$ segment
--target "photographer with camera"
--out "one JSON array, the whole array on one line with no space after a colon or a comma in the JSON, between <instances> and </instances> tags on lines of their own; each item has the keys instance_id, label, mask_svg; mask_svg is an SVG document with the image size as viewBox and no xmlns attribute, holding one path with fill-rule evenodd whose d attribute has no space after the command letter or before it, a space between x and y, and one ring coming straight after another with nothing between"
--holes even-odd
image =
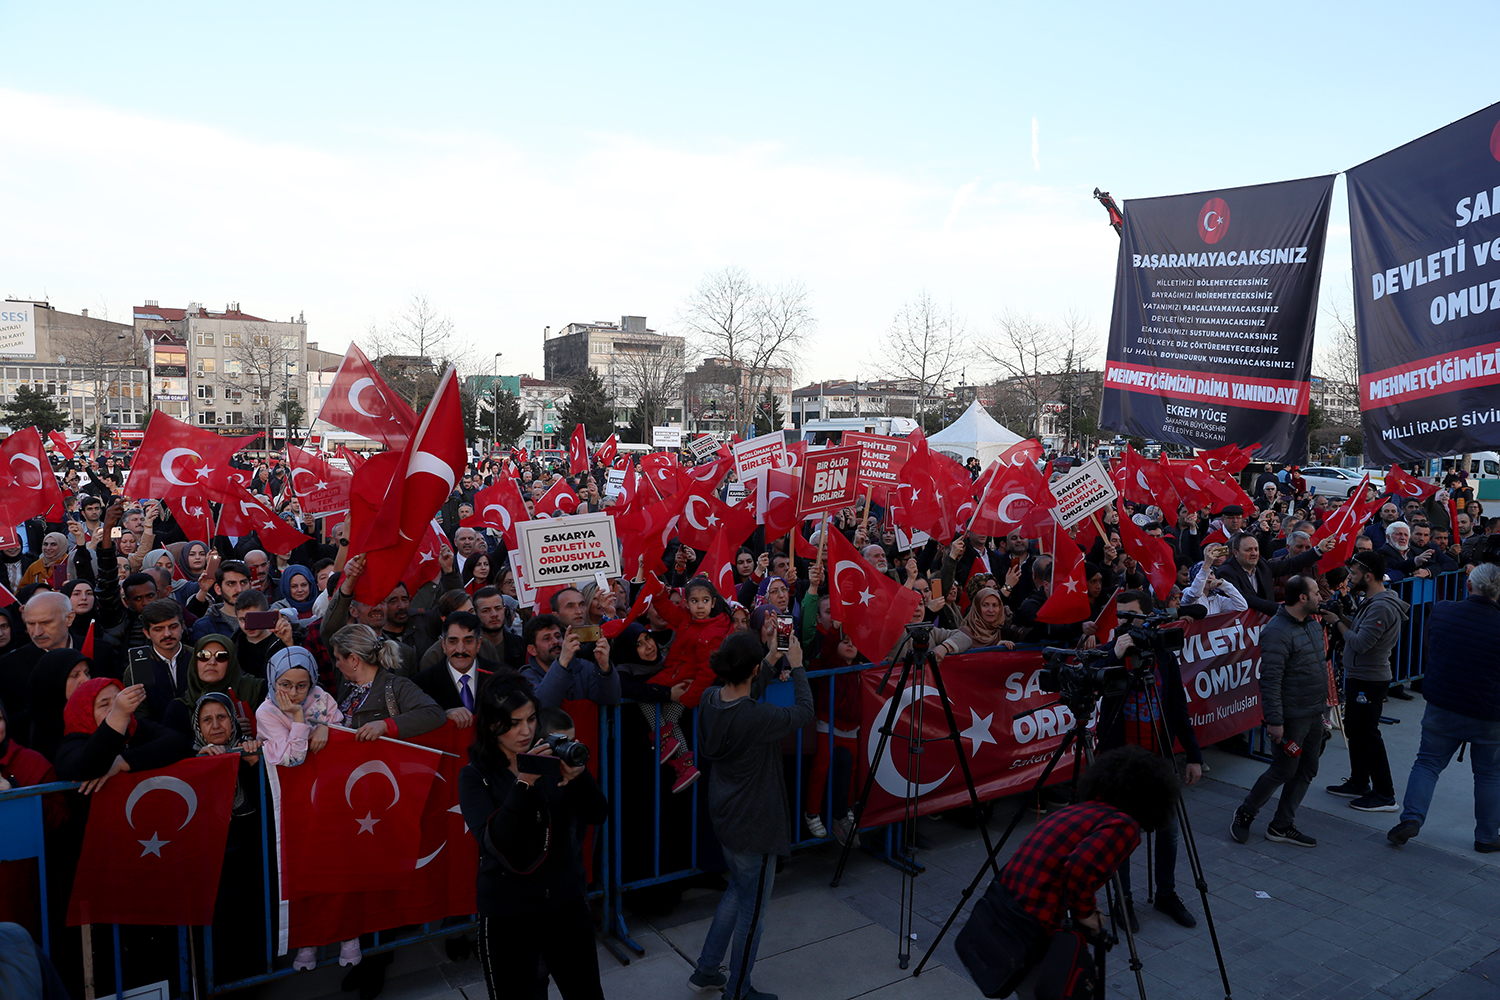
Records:
<instances>
[{"instance_id":1,"label":"photographer with camera","mask_svg":"<svg viewBox=\"0 0 1500 1000\"><path fill-rule=\"evenodd\" d=\"M688 985L702 993L722 989L725 1000L775 1000L775 996L753 989L751 975L776 870L776 857L790 854L787 817L791 815L785 786L781 739L813 723L815 717L812 693L804 672L801 645L792 637L785 653L794 687L794 705L787 708L760 701L784 653L764 650L759 636L746 631L730 634L710 659L719 683L707 690L699 705L700 755L709 762L708 813L728 868L729 883L718 906ZM727 951L729 962L728 976L719 970Z\"/></svg>"},{"instance_id":2,"label":"photographer with camera","mask_svg":"<svg viewBox=\"0 0 1500 1000\"><path fill-rule=\"evenodd\" d=\"M1081 776L1078 803L1062 807L1041 820L1011 856L977 904L955 943L958 955L985 996L1008 997L1047 952L1049 940L1071 920L1072 926L1099 934L1103 928L1095 897L1140 843L1142 831L1158 830L1172 818L1180 791L1178 779L1166 759L1131 745L1101 753Z\"/></svg>"},{"instance_id":3,"label":"photographer with camera","mask_svg":"<svg viewBox=\"0 0 1500 1000\"><path fill-rule=\"evenodd\" d=\"M1150 593L1123 590L1116 597L1116 608L1121 627L1108 655L1095 665L1101 667L1123 664L1132 670L1132 680L1125 694L1102 699L1099 718L1106 727L1099 732L1099 748L1105 750L1130 744L1172 760L1174 743L1180 743L1185 751L1183 782L1190 787L1201 781L1203 757L1191 723L1179 663L1169 640L1176 638L1152 623L1140 623L1156 610ZM1175 871L1180 833L1175 812L1160 828L1154 844L1156 894L1153 906L1183 927L1196 927L1197 920L1175 892ZM1130 865L1127 861L1120 869L1126 915L1133 932L1139 930L1131 894ZM1165 728L1165 747L1158 738L1157 723Z\"/></svg>"},{"instance_id":4,"label":"photographer with camera","mask_svg":"<svg viewBox=\"0 0 1500 1000\"><path fill-rule=\"evenodd\" d=\"M481 846L477 891L480 961L490 999L532 995L539 959L544 959L563 999L599 1000L603 996L592 924L587 903L581 832L585 826L604 824L608 814L608 801L585 767L587 749L559 734L538 741L538 717L541 707L530 685L520 677L496 678L481 687L474 722L475 740L459 779L460 806L465 822Z\"/></svg>"},{"instance_id":5,"label":"photographer with camera","mask_svg":"<svg viewBox=\"0 0 1500 1000\"><path fill-rule=\"evenodd\" d=\"M1350 753L1351 775L1341 784L1327 787L1328 793L1352 799L1350 807L1364 812L1395 812L1397 808L1390 766L1380 730L1381 710L1392 682L1391 655L1411 608L1383 584L1387 561L1379 552L1356 552L1347 565L1350 594L1362 598L1352 616L1342 612L1334 601L1322 605L1325 621L1331 620L1343 644L1344 690L1344 729Z\"/></svg>"},{"instance_id":6,"label":"photographer with camera","mask_svg":"<svg viewBox=\"0 0 1500 1000\"><path fill-rule=\"evenodd\" d=\"M1324 632L1316 617L1320 587L1316 578L1299 574L1286 581L1283 605L1261 631L1261 667L1259 684L1266 735L1273 745L1273 760L1235 812L1230 831L1235 842L1246 844L1255 815L1280 788L1279 807L1265 834L1267 840L1310 848L1316 846L1316 840L1298 831L1294 824L1295 812L1316 774L1324 742L1323 714L1327 708L1328 690Z\"/></svg>"}]
</instances>

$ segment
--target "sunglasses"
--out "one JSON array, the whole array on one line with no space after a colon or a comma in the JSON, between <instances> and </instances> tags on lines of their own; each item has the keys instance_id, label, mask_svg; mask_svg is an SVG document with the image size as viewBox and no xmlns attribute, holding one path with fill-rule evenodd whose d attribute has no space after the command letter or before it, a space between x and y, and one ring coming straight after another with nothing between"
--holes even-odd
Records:
<instances>
[{"instance_id":1,"label":"sunglasses","mask_svg":"<svg viewBox=\"0 0 1500 1000\"><path fill-rule=\"evenodd\" d=\"M217 661L227 663L230 658L230 654L226 651L222 651L214 652L205 650L197 653L196 657L198 661L203 662Z\"/></svg>"}]
</instances>

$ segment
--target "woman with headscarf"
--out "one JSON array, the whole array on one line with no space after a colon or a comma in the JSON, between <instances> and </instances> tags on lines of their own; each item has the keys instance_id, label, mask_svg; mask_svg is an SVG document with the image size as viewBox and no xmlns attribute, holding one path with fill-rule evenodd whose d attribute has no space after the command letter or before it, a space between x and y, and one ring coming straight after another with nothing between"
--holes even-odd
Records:
<instances>
[{"instance_id":1,"label":"woman with headscarf","mask_svg":"<svg viewBox=\"0 0 1500 1000\"><path fill-rule=\"evenodd\" d=\"M70 577L69 566L70 562L67 537L59 532L47 532L43 538L40 557L32 563L21 578L21 584L43 583L55 590L60 589ZM87 559L87 549L79 549L85 559Z\"/></svg>"},{"instance_id":2,"label":"woman with headscarf","mask_svg":"<svg viewBox=\"0 0 1500 1000\"><path fill-rule=\"evenodd\" d=\"M175 575L176 571L176 560L167 548L154 548L148 551L142 546L138 546L137 551L129 556L129 561L132 572L159 567L164 568Z\"/></svg>"},{"instance_id":3,"label":"woman with headscarf","mask_svg":"<svg viewBox=\"0 0 1500 1000\"><path fill-rule=\"evenodd\" d=\"M40 658L32 674L29 702L30 728L28 746L49 760L54 760L64 734L64 711L68 701L79 686L91 678L92 662L75 649L61 648L49 651Z\"/></svg>"},{"instance_id":4,"label":"woman with headscarf","mask_svg":"<svg viewBox=\"0 0 1500 1000\"><path fill-rule=\"evenodd\" d=\"M196 540L174 543L166 547L185 579L175 586L172 597L183 604L198 591L198 580L207 567L210 549L205 541Z\"/></svg>"},{"instance_id":5,"label":"woman with headscarf","mask_svg":"<svg viewBox=\"0 0 1500 1000\"><path fill-rule=\"evenodd\" d=\"M64 736L59 747L55 764L60 780L83 782L79 795L88 796L99 790L113 774L161 768L192 755L191 743L186 736L146 719L136 719L135 711L145 700L145 688L141 684L122 689L120 681L109 678L92 678L77 686L64 711Z\"/></svg>"},{"instance_id":6,"label":"woman with headscarf","mask_svg":"<svg viewBox=\"0 0 1500 1000\"><path fill-rule=\"evenodd\" d=\"M28 637L18 605L11 605L0 608L0 657L28 643Z\"/></svg>"},{"instance_id":7,"label":"woman with headscarf","mask_svg":"<svg viewBox=\"0 0 1500 1000\"><path fill-rule=\"evenodd\" d=\"M979 648L1015 644L1003 641L1002 634L1005 627L1006 609L999 591L991 587L984 587L975 593L969 609L964 618L960 630L971 639L972 648Z\"/></svg>"},{"instance_id":8,"label":"woman with headscarf","mask_svg":"<svg viewBox=\"0 0 1500 1000\"><path fill-rule=\"evenodd\" d=\"M199 697L190 711L194 751L201 756L229 753L240 753L240 767L232 808L222 873L213 918L215 979L231 982L263 970L264 931L259 808L259 741L249 738L232 698L224 692L210 691Z\"/></svg>"},{"instance_id":9,"label":"woman with headscarf","mask_svg":"<svg viewBox=\"0 0 1500 1000\"><path fill-rule=\"evenodd\" d=\"M14 922L24 925L36 938L40 938L40 888L37 863L34 859L0 862L0 922ZM10 732L4 707L0 704L0 792L57 781L52 764L41 754L24 746ZM67 819L67 808L61 794L50 794L43 797L43 826L48 832L61 825Z\"/></svg>"},{"instance_id":10,"label":"woman with headscarf","mask_svg":"<svg viewBox=\"0 0 1500 1000\"><path fill-rule=\"evenodd\" d=\"M273 604L272 608L278 610L284 609L295 611L299 623L306 624L316 617L312 609L318 595L315 574L308 568L298 564L289 564L282 571L279 587L281 599Z\"/></svg>"},{"instance_id":11,"label":"woman with headscarf","mask_svg":"<svg viewBox=\"0 0 1500 1000\"><path fill-rule=\"evenodd\" d=\"M169 704L162 720L164 724L186 735L193 733L192 710L206 693L220 693L229 698L241 727L253 736L255 732L253 717L265 695L267 681L244 673L240 666L234 641L222 634L210 633L196 643L190 666L186 693Z\"/></svg>"},{"instance_id":12,"label":"woman with headscarf","mask_svg":"<svg viewBox=\"0 0 1500 1000\"><path fill-rule=\"evenodd\" d=\"M74 616L69 628L70 633L81 643L94 619L96 608L96 596L92 584L84 580L70 580L59 590L63 595L69 597Z\"/></svg>"}]
</instances>

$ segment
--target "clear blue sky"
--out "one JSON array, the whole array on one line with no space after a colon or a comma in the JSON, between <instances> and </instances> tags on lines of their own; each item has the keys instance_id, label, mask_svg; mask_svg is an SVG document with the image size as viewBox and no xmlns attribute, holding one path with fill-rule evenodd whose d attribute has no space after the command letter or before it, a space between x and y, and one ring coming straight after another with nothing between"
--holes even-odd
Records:
<instances>
[{"instance_id":1,"label":"clear blue sky","mask_svg":"<svg viewBox=\"0 0 1500 1000\"><path fill-rule=\"evenodd\" d=\"M312 338L336 350L420 291L449 314L481 355L505 349L504 370L541 372L541 327L633 313L666 330L704 273L734 263L759 279L805 281L820 325L800 374L812 378L858 375L900 303L925 289L952 306L982 338L1005 309L1051 319L1075 308L1106 331L1117 241L1089 194L1096 184L1126 199L1336 172L1493 102L1484 37L1493 23L1494 5L1299 4L1246 5L759 4L529 5L112 5L0 4L0 191L0 295L47 296L61 309L106 309L120 319L139 301L227 303L279 319L305 310ZM1325 303L1348 298L1347 216L1339 184L1325 274Z\"/></svg>"}]
</instances>

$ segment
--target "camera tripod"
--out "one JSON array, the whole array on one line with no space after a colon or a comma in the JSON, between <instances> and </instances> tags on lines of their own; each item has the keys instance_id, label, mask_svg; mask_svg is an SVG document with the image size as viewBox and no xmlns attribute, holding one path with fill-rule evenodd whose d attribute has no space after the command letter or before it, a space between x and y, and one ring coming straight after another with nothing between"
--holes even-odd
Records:
<instances>
[{"instance_id":1,"label":"camera tripod","mask_svg":"<svg viewBox=\"0 0 1500 1000\"><path fill-rule=\"evenodd\" d=\"M929 740L923 736L925 689L923 681L918 681L913 702L902 823L902 857L899 866L902 879L898 952L899 967L904 970L909 964L915 914L915 878L925 870L914 861L918 797L920 793L920 767L925 743L951 741L955 748L971 805L978 815L980 831L989 854L987 865L998 875L999 870L976 788L937 658L931 651L932 626L924 624L905 627L912 646L902 658L901 672L883 722L878 731L880 735L873 761L882 761L904 704L906 691L918 662L924 674L930 671L945 717L948 734ZM876 765L868 767L863 789L854 807L854 827L856 834L877 778ZM844 842L831 887L839 885L850 856L855 835ZM882 690L889 679L893 664L881 682Z\"/></svg>"},{"instance_id":2,"label":"camera tripod","mask_svg":"<svg viewBox=\"0 0 1500 1000\"><path fill-rule=\"evenodd\" d=\"M1083 764L1093 764L1095 735L1087 730L1088 721L1095 714L1101 695L1093 684L1069 688L1065 684L1058 701L1016 716L1021 718L1046 708L1064 704L1073 714L1074 723L1040 775L1032 791L1039 795L1056 767L1072 748L1074 758L1071 784L1075 792ZM1101 719L1099 732L1110 732L1133 693L1139 695L1149 716L1158 752L1176 769L1159 690L1154 679L1154 654L1131 653L1127 684L1107 725ZM1103 997L1105 977L1104 950L1119 939L1118 928L1123 925L1130 954L1129 968L1134 972L1140 997L1146 999L1142 965L1124 905L1124 890L1117 870L1108 881L1109 910L1112 930L1105 943L1096 947L1097 996ZM1226 998L1231 1000L1231 988L1210 907L1201 859L1196 847L1184 799L1178 795L1175 810L1194 883L1200 895ZM990 868L998 874L995 857L1018 826L1028 801L1024 797L997 843L989 849L989 853L912 974L920 974ZM1078 656L1074 650L1050 649L1045 653L1059 658ZM1148 849L1148 880L1151 854Z\"/></svg>"}]
</instances>

